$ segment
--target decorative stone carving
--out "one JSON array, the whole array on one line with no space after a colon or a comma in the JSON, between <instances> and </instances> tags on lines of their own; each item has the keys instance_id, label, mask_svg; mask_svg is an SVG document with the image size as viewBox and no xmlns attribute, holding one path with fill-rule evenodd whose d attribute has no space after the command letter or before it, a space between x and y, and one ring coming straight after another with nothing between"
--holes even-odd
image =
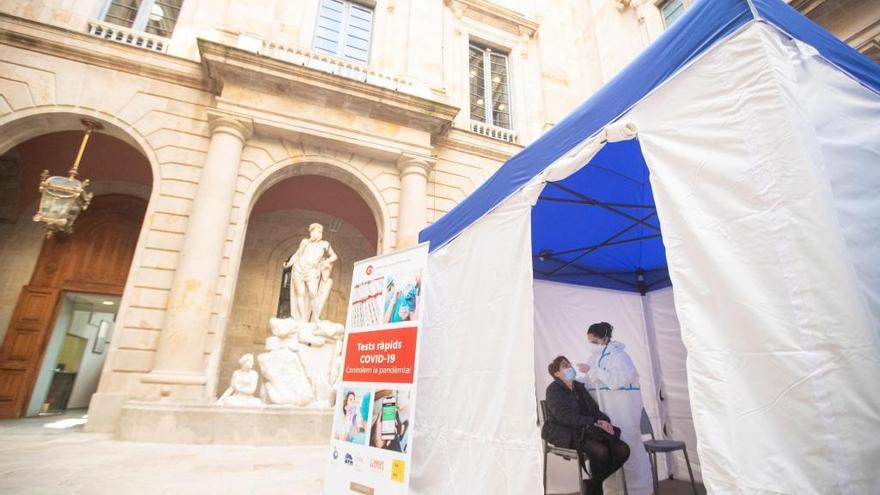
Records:
<instances>
[{"instance_id":1,"label":"decorative stone carving","mask_svg":"<svg viewBox=\"0 0 880 495\"><path fill-rule=\"evenodd\" d=\"M254 362L254 356L249 353L242 356L239 362L241 368L233 373L230 383L230 385L217 401L218 404L225 406L258 406L263 403L258 397L253 396L256 391L259 378L258 373L253 370Z\"/></svg>"},{"instance_id":2,"label":"decorative stone carving","mask_svg":"<svg viewBox=\"0 0 880 495\"><path fill-rule=\"evenodd\" d=\"M266 340L266 352L258 356L261 373L264 379L261 396L266 403L319 407L331 407L335 398L335 392L339 377L338 371L342 350L343 325L327 321L316 323L299 321L292 318L270 318L270 325L273 335ZM302 333L308 333L309 343L303 343Z\"/></svg>"},{"instance_id":3,"label":"decorative stone carving","mask_svg":"<svg viewBox=\"0 0 880 495\"><path fill-rule=\"evenodd\" d=\"M293 319L286 319L270 318L270 325L273 335L267 338L265 346L267 351L257 357L264 380L260 395L266 403L304 406L312 402L314 391L313 387L307 376L304 364L298 353L300 344L297 338L297 326L301 323Z\"/></svg>"}]
</instances>

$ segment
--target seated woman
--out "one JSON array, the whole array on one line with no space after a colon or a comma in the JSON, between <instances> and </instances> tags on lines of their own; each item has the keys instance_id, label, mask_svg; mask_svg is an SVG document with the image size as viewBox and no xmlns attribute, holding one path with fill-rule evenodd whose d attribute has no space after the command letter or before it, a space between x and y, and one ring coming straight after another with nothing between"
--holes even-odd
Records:
<instances>
[{"instance_id":1,"label":"seated woman","mask_svg":"<svg viewBox=\"0 0 880 495\"><path fill-rule=\"evenodd\" d=\"M591 477L586 483L588 495L603 495L603 481L620 468L628 459L630 452L628 445L619 439L621 431L612 425L609 417L602 412L597 404L587 391L583 383L574 380L575 371L565 356L558 356L548 366L548 370L554 381L546 388L546 416L542 430L542 438L554 446L582 450L589 461Z\"/></svg>"}]
</instances>

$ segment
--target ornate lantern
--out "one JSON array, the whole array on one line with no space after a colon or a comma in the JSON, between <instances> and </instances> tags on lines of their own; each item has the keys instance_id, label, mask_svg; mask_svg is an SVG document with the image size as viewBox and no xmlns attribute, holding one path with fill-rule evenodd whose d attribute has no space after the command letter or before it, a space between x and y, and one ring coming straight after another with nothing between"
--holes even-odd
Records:
<instances>
[{"instance_id":1,"label":"ornate lantern","mask_svg":"<svg viewBox=\"0 0 880 495\"><path fill-rule=\"evenodd\" d=\"M88 208L93 195L85 189L89 186L89 179L82 181L77 179L79 165L92 131L102 128L101 123L83 118L82 122L86 130L73 166L69 171L69 177L49 176L48 170L44 170L39 188L41 195L38 211L33 218L34 222L42 223L47 230L47 238L51 238L56 232L68 234L72 233L73 224L80 213Z\"/></svg>"}]
</instances>

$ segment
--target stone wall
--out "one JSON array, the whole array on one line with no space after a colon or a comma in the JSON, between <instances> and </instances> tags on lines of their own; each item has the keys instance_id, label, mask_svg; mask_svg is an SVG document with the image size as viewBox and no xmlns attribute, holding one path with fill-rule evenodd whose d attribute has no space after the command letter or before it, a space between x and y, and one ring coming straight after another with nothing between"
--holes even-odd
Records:
<instances>
[{"instance_id":1,"label":"stone wall","mask_svg":"<svg viewBox=\"0 0 880 495\"><path fill-rule=\"evenodd\" d=\"M238 366L238 359L245 353L259 354L264 351L265 338L270 335L268 320L276 314L281 286L282 264L298 247L301 240L307 236L308 225L316 221L324 226L324 239L328 240L338 257L332 272L334 284L321 319L342 323L346 322L348 298L354 262L375 255L367 239L351 225L319 212L303 210L283 210L261 214L249 221L234 300L224 341L218 383L220 393L227 387L232 373ZM331 230L334 221L340 226L336 233Z\"/></svg>"}]
</instances>

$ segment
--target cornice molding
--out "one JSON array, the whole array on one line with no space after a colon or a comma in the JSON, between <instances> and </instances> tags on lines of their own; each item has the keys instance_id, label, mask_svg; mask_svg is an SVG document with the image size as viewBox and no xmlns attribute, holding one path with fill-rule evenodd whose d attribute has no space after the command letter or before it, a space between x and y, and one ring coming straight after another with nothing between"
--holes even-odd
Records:
<instances>
[{"instance_id":1,"label":"cornice molding","mask_svg":"<svg viewBox=\"0 0 880 495\"><path fill-rule=\"evenodd\" d=\"M0 44L64 59L87 65L91 65L149 78L204 91L210 89L197 62L174 56L134 47L95 37L87 33L74 31L6 14L0 12Z\"/></svg>"},{"instance_id":2,"label":"cornice molding","mask_svg":"<svg viewBox=\"0 0 880 495\"><path fill-rule=\"evenodd\" d=\"M530 19L518 12L505 8L487 0L444 0L445 4L451 8L457 17L465 16L482 20L489 24L521 37L533 37L540 25L535 21Z\"/></svg>"},{"instance_id":3,"label":"cornice molding","mask_svg":"<svg viewBox=\"0 0 880 495\"><path fill-rule=\"evenodd\" d=\"M260 78L284 85L293 90L301 88L328 97L330 101L356 100L360 103L376 105L371 115L381 119L412 125L428 130L435 135L443 134L449 129L460 109L449 104L411 95L284 61L227 45L199 38L198 44L203 66L215 94L221 95L225 84L233 81L240 84Z\"/></svg>"},{"instance_id":4,"label":"cornice molding","mask_svg":"<svg viewBox=\"0 0 880 495\"><path fill-rule=\"evenodd\" d=\"M435 141L435 148L444 148L458 151L472 155L490 159L501 163L505 162L521 150L524 149L522 145L509 143L490 138L464 129L455 128L442 138Z\"/></svg>"}]
</instances>

